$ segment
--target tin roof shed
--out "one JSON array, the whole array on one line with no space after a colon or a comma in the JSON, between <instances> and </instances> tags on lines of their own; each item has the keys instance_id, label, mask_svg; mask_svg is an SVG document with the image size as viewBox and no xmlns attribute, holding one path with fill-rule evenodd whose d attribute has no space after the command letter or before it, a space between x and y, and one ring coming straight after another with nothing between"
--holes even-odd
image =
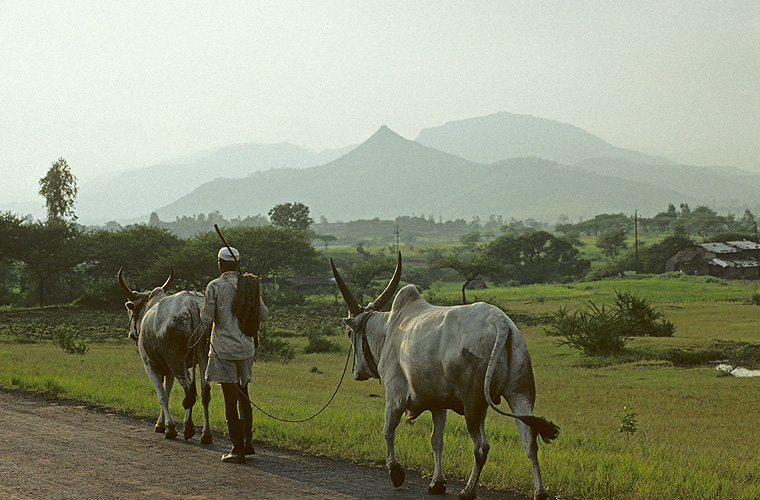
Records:
<instances>
[{"instance_id":1,"label":"tin roof shed","mask_svg":"<svg viewBox=\"0 0 760 500\"><path fill-rule=\"evenodd\" d=\"M732 246L740 250L760 250L760 244L752 241L744 240L739 241L729 241L725 243Z\"/></svg>"},{"instance_id":2,"label":"tin roof shed","mask_svg":"<svg viewBox=\"0 0 760 500\"><path fill-rule=\"evenodd\" d=\"M696 246L700 247L710 252L717 254L722 254L737 253L741 250L725 243L716 242L714 243L697 243Z\"/></svg>"}]
</instances>

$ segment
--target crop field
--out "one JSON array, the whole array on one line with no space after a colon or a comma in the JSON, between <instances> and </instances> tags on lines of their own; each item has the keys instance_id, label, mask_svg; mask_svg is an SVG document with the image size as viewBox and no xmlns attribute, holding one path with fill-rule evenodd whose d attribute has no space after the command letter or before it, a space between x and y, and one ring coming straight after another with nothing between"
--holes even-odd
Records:
<instances>
[{"instance_id":1,"label":"crop field","mask_svg":"<svg viewBox=\"0 0 760 500\"><path fill-rule=\"evenodd\" d=\"M539 454L544 480L551 495L573 499L760 499L760 434L756 432L760 403L760 379L727 377L710 365L673 363L673 353L711 352L716 346L742 342L760 344L760 309L753 300L759 284L675 275L663 275L558 285L540 285L467 291L468 301L485 300L504 308L522 330L532 355L538 397L535 413L556 422L563 430L555 443L541 444ZM73 308L59 308L52 314L47 309L0 310L0 386L21 388L94 402L134 414L157 416L158 404L134 343L127 341L125 313L86 313ZM307 317L310 310L273 310L271 325L298 353L290 362L258 362L254 367L253 402L281 418L298 419L312 415L329 399L342 373L348 352L348 340L339 330L343 306L326 297L319 317ZM301 424L280 423L254 411L254 439L274 445L369 463L385 463L385 444L382 436L384 389L378 381L355 382L349 372L332 405L317 418ZM545 334L545 319L561 306L574 307L611 301L618 290L638 294L664 313L677 326L674 338L636 338L628 344L625 354L610 358L588 358ZM513 421L490 411L486 426L491 449L481 480L483 486L532 494L532 476ZM403 466L430 474L434 466L429 441L432 425L427 412L414 422L403 421L398 430L396 451ZM447 424L444 455L444 473L465 480L473 463L472 445L462 418L451 413ZM85 355L67 354L50 342L49 329L67 323L91 340ZM304 334L313 320L328 324L335 333L330 340L343 348L340 352L303 354L308 341ZM451 283L424 293L440 303L455 303L461 295L460 284ZM221 390L213 387L211 424L218 430L225 429ZM624 406L635 410L636 432L618 432L619 414ZM175 418L182 420L181 390L175 389L171 402ZM202 415L199 402L195 415Z\"/></svg>"}]
</instances>

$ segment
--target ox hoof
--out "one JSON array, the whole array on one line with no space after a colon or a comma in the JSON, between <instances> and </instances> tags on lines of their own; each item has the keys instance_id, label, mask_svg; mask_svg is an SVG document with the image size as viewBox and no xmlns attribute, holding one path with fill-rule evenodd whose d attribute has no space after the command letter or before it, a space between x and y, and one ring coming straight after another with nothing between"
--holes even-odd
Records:
<instances>
[{"instance_id":1,"label":"ox hoof","mask_svg":"<svg viewBox=\"0 0 760 500\"><path fill-rule=\"evenodd\" d=\"M472 500L476 498L476 497L475 493L470 494L466 494L464 490L460 492L458 499L461 500Z\"/></svg>"},{"instance_id":2,"label":"ox hoof","mask_svg":"<svg viewBox=\"0 0 760 500\"><path fill-rule=\"evenodd\" d=\"M196 433L194 426L192 422L190 422L184 426L184 438L186 441L191 439Z\"/></svg>"},{"instance_id":3,"label":"ox hoof","mask_svg":"<svg viewBox=\"0 0 760 500\"><path fill-rule=\"evenodd\" d=\"M165 439L175 439L178 435L178 434L175 427L173 426L169 426L166 431L166 432L164 436Z\"/></svg>"},{"instance_id":4,"label":"ox hoof","mask_svg":"<svg viewBox=\"0 0 760 500\"><path fill-rule=\"evenodd\" d=\"M445 479L441 481L435 481L430 484L428 488L428 493L434 495L440 495L445 494L446 490L446 484Z\"/></svg>"},{"instance_id":5,"label":"ox hoof","mask_svg":"<svg viewBox=\"0 0 760 500\"><path fill-rule=\"evenodd\" d=\"M159 433L164 433L166 429L164 424L156 424L154 427L154 432Z\"/></svg>"},{"instance_id":6,"label":"ox hoof","mask_svg":"<svg viewBox=\"0 0 760 500\"><path fill-rule=\"evenodd\" d=\"M550 497L548 493L544 491L545 492L537 493L535 494L534 499L537 500L548 500Z\"/></svg>"},{"instance_id":7,"label":"ox hoof","mask_svg":"<svg viewBox=\"0 0 760 500\"><path fill-rule=\"evenodd\" d=\"M201 438L200 442L202 443L200 444L208 445L213 443L213 437L210 433L206 434L204 433Z\"/></svg>"},{"instance_id":8,"label":"ox hoof","mask_svg":"<svg viewBox=\"0 0 760 500\"><path fill-rule=\"evenodd\" d=\"M398 488L404 483L405 477L405 472L399 463L393 463L389 468L389 475L393 483L394 487Z\"/></svg>"}]
</instances>

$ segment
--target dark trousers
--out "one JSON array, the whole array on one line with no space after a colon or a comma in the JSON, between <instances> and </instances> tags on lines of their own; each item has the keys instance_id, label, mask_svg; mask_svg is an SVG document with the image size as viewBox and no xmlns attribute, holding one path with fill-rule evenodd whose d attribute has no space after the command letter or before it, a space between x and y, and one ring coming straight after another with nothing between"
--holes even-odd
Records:
<instances>
[{"instance_id":1,"label":"dark trousers","mask_svg":"<svg viewBox=\"0 0 760 500\"><path fill-rule=\"evenodd\" d=\"M252 409L248 394L247 385L242 385L234 383L221 383L225 405L225 412L230 438L233 444L233 448L234 452L242 452L245 445L251 443L252 429Z\"/></svg>"}]
</instances>

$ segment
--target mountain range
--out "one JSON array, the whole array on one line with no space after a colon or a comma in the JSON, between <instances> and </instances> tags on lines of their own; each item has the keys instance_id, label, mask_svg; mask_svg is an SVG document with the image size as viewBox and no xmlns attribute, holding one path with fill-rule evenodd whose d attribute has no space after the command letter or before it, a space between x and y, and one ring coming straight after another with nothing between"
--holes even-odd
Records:
<instances>
[{"instance_id":1,"label":"mountain range","mask_svg":"<svg viewBox=\"0 0 760 500\"><path fill-rule=\"evenodd\" d=\"M414 141L404 138L384 126L359 146L317 153L286 143L269 145L240 144L125 173L81 191L77 209L81 222L116 220L123 223L146 219L154 210L162 220L170 221L179 216L219 211L226 218L262 214L281 202L301 202L310 207L312 217L338 221L372 218L392 219L405 214L447 219L498 216L521 219L532 218L554 223L560 215L581 219L601 213L639 213L648 217L666 209L668 204L707 205L716 210L740 213L746 208L757 212L756 194L760 188L760 175L736 169L689 166L611 145L575 126L530 116L498 113L424 129ZM113 199L125 200L115 206Z\"/></svg>"},{"instance_id":2,"label":"mountain range","mask_svg":"<svg viewBox=\"0 0 760 500\"><path fill-rule=\"evenodd\" d=\"M112 220L123 221L143 216L153 209L170 203L217 177L234 178L243 178L259 171L282 168L303 168L328 163L349 151L352 147L336 150L325 150L318 153L286 142L276 144L237 144L198 153L191 156L96 179L81 187L76 209L80 219L101 223ZM124 203L114 203L113 199L121 199Z\"/></svg>"}]
</instances>

